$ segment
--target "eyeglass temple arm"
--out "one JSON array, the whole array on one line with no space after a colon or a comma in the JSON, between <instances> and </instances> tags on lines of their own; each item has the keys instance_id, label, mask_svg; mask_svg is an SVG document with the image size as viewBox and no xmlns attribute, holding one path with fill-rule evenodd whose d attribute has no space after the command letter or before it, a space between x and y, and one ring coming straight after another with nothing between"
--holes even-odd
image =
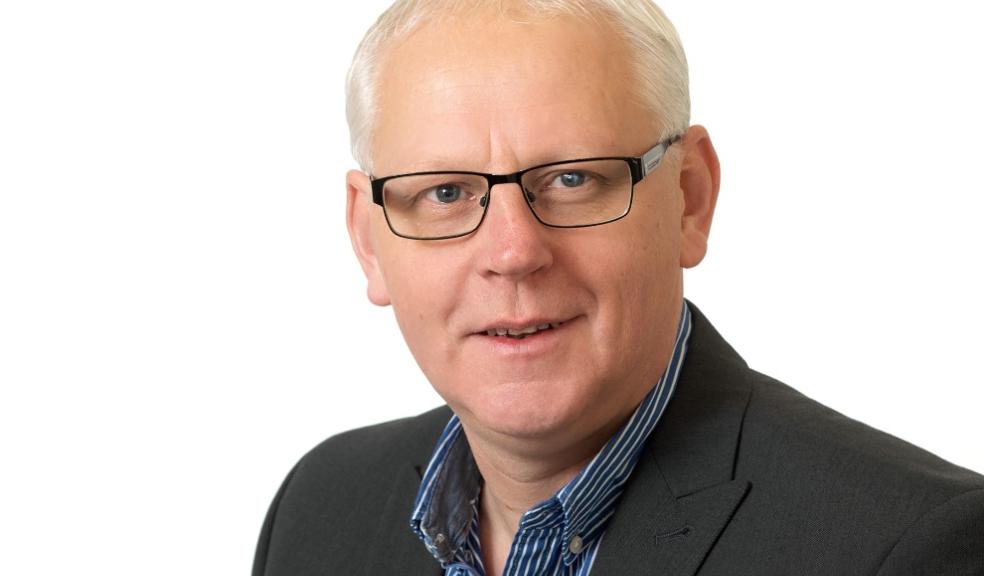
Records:
<instances>
[{"instance_id":1,"label":"eyeglass temple arm","mask_svg":"<svg viewBox=\"0 0 984 576\"><path fill-rule=\"evenodd\" d=\"M642 166L642 178L646 177L658 167L666 152L670 146L681 139L683 135L677 135L661 142L648 151L640 158Z\"/></svg>"},{"instance_id":2,"label":"eyeglass temple arm","mask_svg":"<svg viewBox=\"0 0 984 576\"><path fill-rule=\"evenodd\" d=\"M657 168L661 161L667 149L668 142L664 141L648 151L641 157L642 163L642 175L643 177L647 176Z\"/></svg>"}]
</instances>

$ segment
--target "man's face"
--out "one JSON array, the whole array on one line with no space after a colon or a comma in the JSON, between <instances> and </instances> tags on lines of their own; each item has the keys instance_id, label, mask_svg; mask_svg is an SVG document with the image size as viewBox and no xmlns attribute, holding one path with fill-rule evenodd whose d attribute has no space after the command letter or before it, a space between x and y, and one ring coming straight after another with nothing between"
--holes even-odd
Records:
<instances>
[{"instance_id":1,"label":"man's face","mask_svg":"<svg viewBox=\"0 0 984 576\"><path fill-rule=\"evenodd\" d=\"M469 237L436 241L405 240L389 232L381 207L371 204L366 176L355 171L349 175L349 224L355 248L369 279L369 297L377 304L391 303L407 343L431 383L473 433L524 440L535 438L562 445L583 437L608 434L628 415L662 374L672 347L682 300L681 264L692 265L701 259L687 240L686 150L689 134L651 175L636 186L632 210L623 220L601 226L571 229L548 228L537 222L514 183L495 186L485 222ZM385 55L381 68L373 154L375 176L429 170L467 170L504 173L551 161L597 156L638 156L660 140L660 122L631 98L633 78L628 51L607 26L565 17L517 23L495 15L474 16L426 25ZM560 326L520 339L487 335L489 329L556 324Z\"/></svg>"}]
</instances>

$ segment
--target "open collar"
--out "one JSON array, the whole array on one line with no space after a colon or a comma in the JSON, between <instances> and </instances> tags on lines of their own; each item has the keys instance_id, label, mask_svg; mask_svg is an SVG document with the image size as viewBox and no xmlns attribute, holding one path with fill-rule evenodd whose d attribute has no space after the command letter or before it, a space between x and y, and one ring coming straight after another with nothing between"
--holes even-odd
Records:
<instances>
[{"instance_id":1,"label":"open collar","mask_svg":"<svg viewBox=\"0 0 984 576\"><path fill-rule=\"evenodd\" d=\"M654 572L690 576L696 573L750 488L748 483L734 477L734 468L745 410L751 395L747 365L716 331L699 310L691 302L692 330L688 353L674 396L646 447L610 521L590 576L615 576ZM428 415L433 434L395 479L384 515L379 518L380 530L375 547L388 553L374 555L364 574L402 573L438 576L444 572L405 525L436 438L452 413L445 407Z\"/></svg>"},{"instance_id":2,"label":"open collar","mask_svg":"<svg viewBox=\"0 0 984 576\"><path fill-rule=\"evenodd\" d=\"M559 542L563 563L570 565L577 560L582 549L593 549L603 534L620 496L649 438L659 422L673 394L685 362L691 330L691 313L685 301L681 306L676 333L676 341L664 372L628 420L592 459L582 471L554 495L525 513L520 522L520 531L539 531L551 527L562 530ZM468 562L465 555L478 545L474 521L482 480L457 416L452 416L441 435L424 473L410 520L410 526L433 556L444 566L453 562ZM577 548L570 546L576 540Z\"/></svg>"}]
</instances>

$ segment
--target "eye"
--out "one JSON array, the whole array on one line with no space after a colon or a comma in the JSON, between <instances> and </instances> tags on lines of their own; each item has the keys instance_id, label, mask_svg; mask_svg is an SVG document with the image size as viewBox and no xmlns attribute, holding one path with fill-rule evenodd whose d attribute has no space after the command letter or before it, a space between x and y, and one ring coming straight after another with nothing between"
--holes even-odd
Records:
<instances>
[{"instance_id":1,"label":"eye","mask_svg":"<svg viewBox=\"0 0 984 576\"><path fill-rule=\"evenodd\" d=\"M559 174L551 185L556 186L570 188L580 186L584 184L586 177L584 173L571 171L572 172L566 172Z\"/></svg>"},{"instance_id":2,"label":"eye","mask_svg":"<svg viewBox=\"0 0 984 576\"><path fill-rule=\"evenodd\" d=\"M437 201L441 203L447 204L455 202L462 196L462 190L460 186L453 184L441 184L431 189L428 195L433 197Z\"/></svg>"}]
</instances>

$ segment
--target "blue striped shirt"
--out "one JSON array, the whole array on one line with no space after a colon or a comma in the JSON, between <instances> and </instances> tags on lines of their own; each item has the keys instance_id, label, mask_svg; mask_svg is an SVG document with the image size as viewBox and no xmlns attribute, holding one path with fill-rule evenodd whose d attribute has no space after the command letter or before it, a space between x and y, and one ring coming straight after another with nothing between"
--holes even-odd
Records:
<instances>
[{"instance_id":1,"label":"blue striped shirt","mask_svg":"<svg viewBox=\"0 0 984 576\"><path fill-rule=\"evenodd\" d=\"M523 513L503 572L503 576L588 576L603 537L607 522L615 511L616 504L648 438L658 422L675 388L686 353L690 330L690 312L685 301L680 316L674 349L664 374L646 396L630 418L581 472L553 496ZM411 518L411 527L444 569L446 576L485 576L479 539L479 500L483 481L466 440L461 442L462 428L458 416L452 416L439 439L422 480Z\"/></svg>"}]
</instances>

